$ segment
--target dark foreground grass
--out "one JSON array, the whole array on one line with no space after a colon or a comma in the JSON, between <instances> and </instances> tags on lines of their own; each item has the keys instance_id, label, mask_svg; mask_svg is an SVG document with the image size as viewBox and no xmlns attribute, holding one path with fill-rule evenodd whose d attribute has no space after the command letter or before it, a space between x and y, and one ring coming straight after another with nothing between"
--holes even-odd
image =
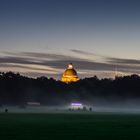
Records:
<instances>
[{"instance_id":1,"label":"dark foreground grass","mask_svg":"<svg viewBox=\"0 0 140 140\"><path fill-rule=\"evenodd\" d=\"M140 140L140 115L125 114L121 115L117 114L60 114L48 114L12 114L8 113L6 114L0 114L0 140L55 140L53 139L58 140L58 139L63 140Z\"/></svg>"}]
</instances>

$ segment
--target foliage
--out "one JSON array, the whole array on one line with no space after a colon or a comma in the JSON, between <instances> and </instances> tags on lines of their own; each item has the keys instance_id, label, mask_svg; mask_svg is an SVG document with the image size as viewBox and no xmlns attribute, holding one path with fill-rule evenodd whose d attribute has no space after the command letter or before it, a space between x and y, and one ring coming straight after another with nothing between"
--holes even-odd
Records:
<instances>
[{"instance_id":1,"label":"foliage","mask_svg":"<svg viewBox=\"0 0 140 140\"><path fill-rule=\"evenodd\" d=\"M97 98L101 98L109 101L110 99L113 100L123 100L127 99L140 98L140 87L139 89L140 82L140 78L138 75L134 75L122 77L118 77L115 79L98 79L96 76L89 78L82 79L77 82L68 84L66 84L60 81L57 81L52 78L49 79L46 77L31 78L23 76L10 72L6 72L8 73L0 73L0 102L1 104L5 104L22 105L30 101L35 102L40 102L41 104L50 105L59 105L68 103L72 101L94 102L93 101L93 99Z\"/></svg>"}]
</instances>

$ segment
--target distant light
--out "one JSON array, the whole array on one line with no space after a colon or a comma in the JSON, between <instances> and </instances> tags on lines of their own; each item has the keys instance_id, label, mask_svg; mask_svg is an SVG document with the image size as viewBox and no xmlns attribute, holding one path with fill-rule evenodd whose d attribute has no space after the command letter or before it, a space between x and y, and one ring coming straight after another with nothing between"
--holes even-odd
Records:
<instances>
[{"instance_id":1,"label":"distant light","mask_svg":"<svg viewBox=\"0 0 140 140\"><path fill-rule=\"evenodd\" d=\"M70 109L76 110L81 109L83 109L83 107L82 103L71 103L70 105Z\"/></svg>"},{"instance_id":2,"label":"distant light","mask_svg":"<svg viewBox=\"0 0 140 140\"><path fill-rule=\"evenodd\" d=\"M82 106L82 104L80 103L71 103L71 106Z\"/></svg>"},{"instance_id":3,"label":"distant light","mask_svg":"<svg viewBox=\"0 0 140 140\"><path fill-rule=\"evenodd\" d=\"M73 65L71 64L69 64L68 67L68 69L73 69Z\"/></svg>"}]
</instances>

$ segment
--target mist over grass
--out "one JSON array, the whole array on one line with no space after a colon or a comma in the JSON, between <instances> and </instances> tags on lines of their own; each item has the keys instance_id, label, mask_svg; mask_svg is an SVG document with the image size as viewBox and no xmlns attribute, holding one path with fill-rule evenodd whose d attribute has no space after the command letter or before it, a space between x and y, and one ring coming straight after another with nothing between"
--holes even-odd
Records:
<instances>
[{"instance_id":1,"label":"mist over grass","mask_svg":"<svg viewBox=\"0 0 140 140\"><path fill-rule=\"evenodd\" d=\"M32 78L19 75L21 74L17 74L10 72L6 73L0 73L0 103L1 107L10 106L17 106L20 108L27 106L27 102L35 102L39 103L42 108L39 109L43 111L43 106L48 107L44 110L48 110L54 107L53 111L59 109L65 109L65 107L69 106L71 102L80 102L84 105L92 107L94 111L107 111L116 110L121 111L126 110L139 111L140 107L140 87L139 89L140 82L140 78L138 75L134 75L122 77L118 77L115 79L99 79L95 76L90 78L86 78L74 83L66 84L60 81L57 81L52 78L48 79L47 77Z\"/></svg>"}]
</instances>

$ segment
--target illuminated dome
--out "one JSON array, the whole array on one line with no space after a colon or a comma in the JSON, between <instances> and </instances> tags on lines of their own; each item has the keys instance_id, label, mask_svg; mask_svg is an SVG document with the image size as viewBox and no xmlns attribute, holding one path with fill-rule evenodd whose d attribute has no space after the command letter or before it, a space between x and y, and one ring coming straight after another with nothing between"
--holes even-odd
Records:
<instances>
[{"instance_id":1,"label":"illuminated dome","mask_svg":"<svg viewBox=\"0 0 140 140\"><path fill-rule=\"evenodd\" d=\"M79 80L79 78L78 78L76 70L74 69L72 63L68 64L68 66L66 70L65 70L63 74L62 79L61 81L66 83L75 82Z\"/></svg>"},{"instance_id":2,"label":"illuminated dome","mask_svg":"<svg viewBox=\"0 0 140 140\"><path fill-rule=\"evenodd\" d=\"M64 75L66 76L68 76L71 75L69 76L74 75L72 76L77 75L77 72L73 69L68 69L66 71L65 69Z\"/></svg>"}]
</instances>

